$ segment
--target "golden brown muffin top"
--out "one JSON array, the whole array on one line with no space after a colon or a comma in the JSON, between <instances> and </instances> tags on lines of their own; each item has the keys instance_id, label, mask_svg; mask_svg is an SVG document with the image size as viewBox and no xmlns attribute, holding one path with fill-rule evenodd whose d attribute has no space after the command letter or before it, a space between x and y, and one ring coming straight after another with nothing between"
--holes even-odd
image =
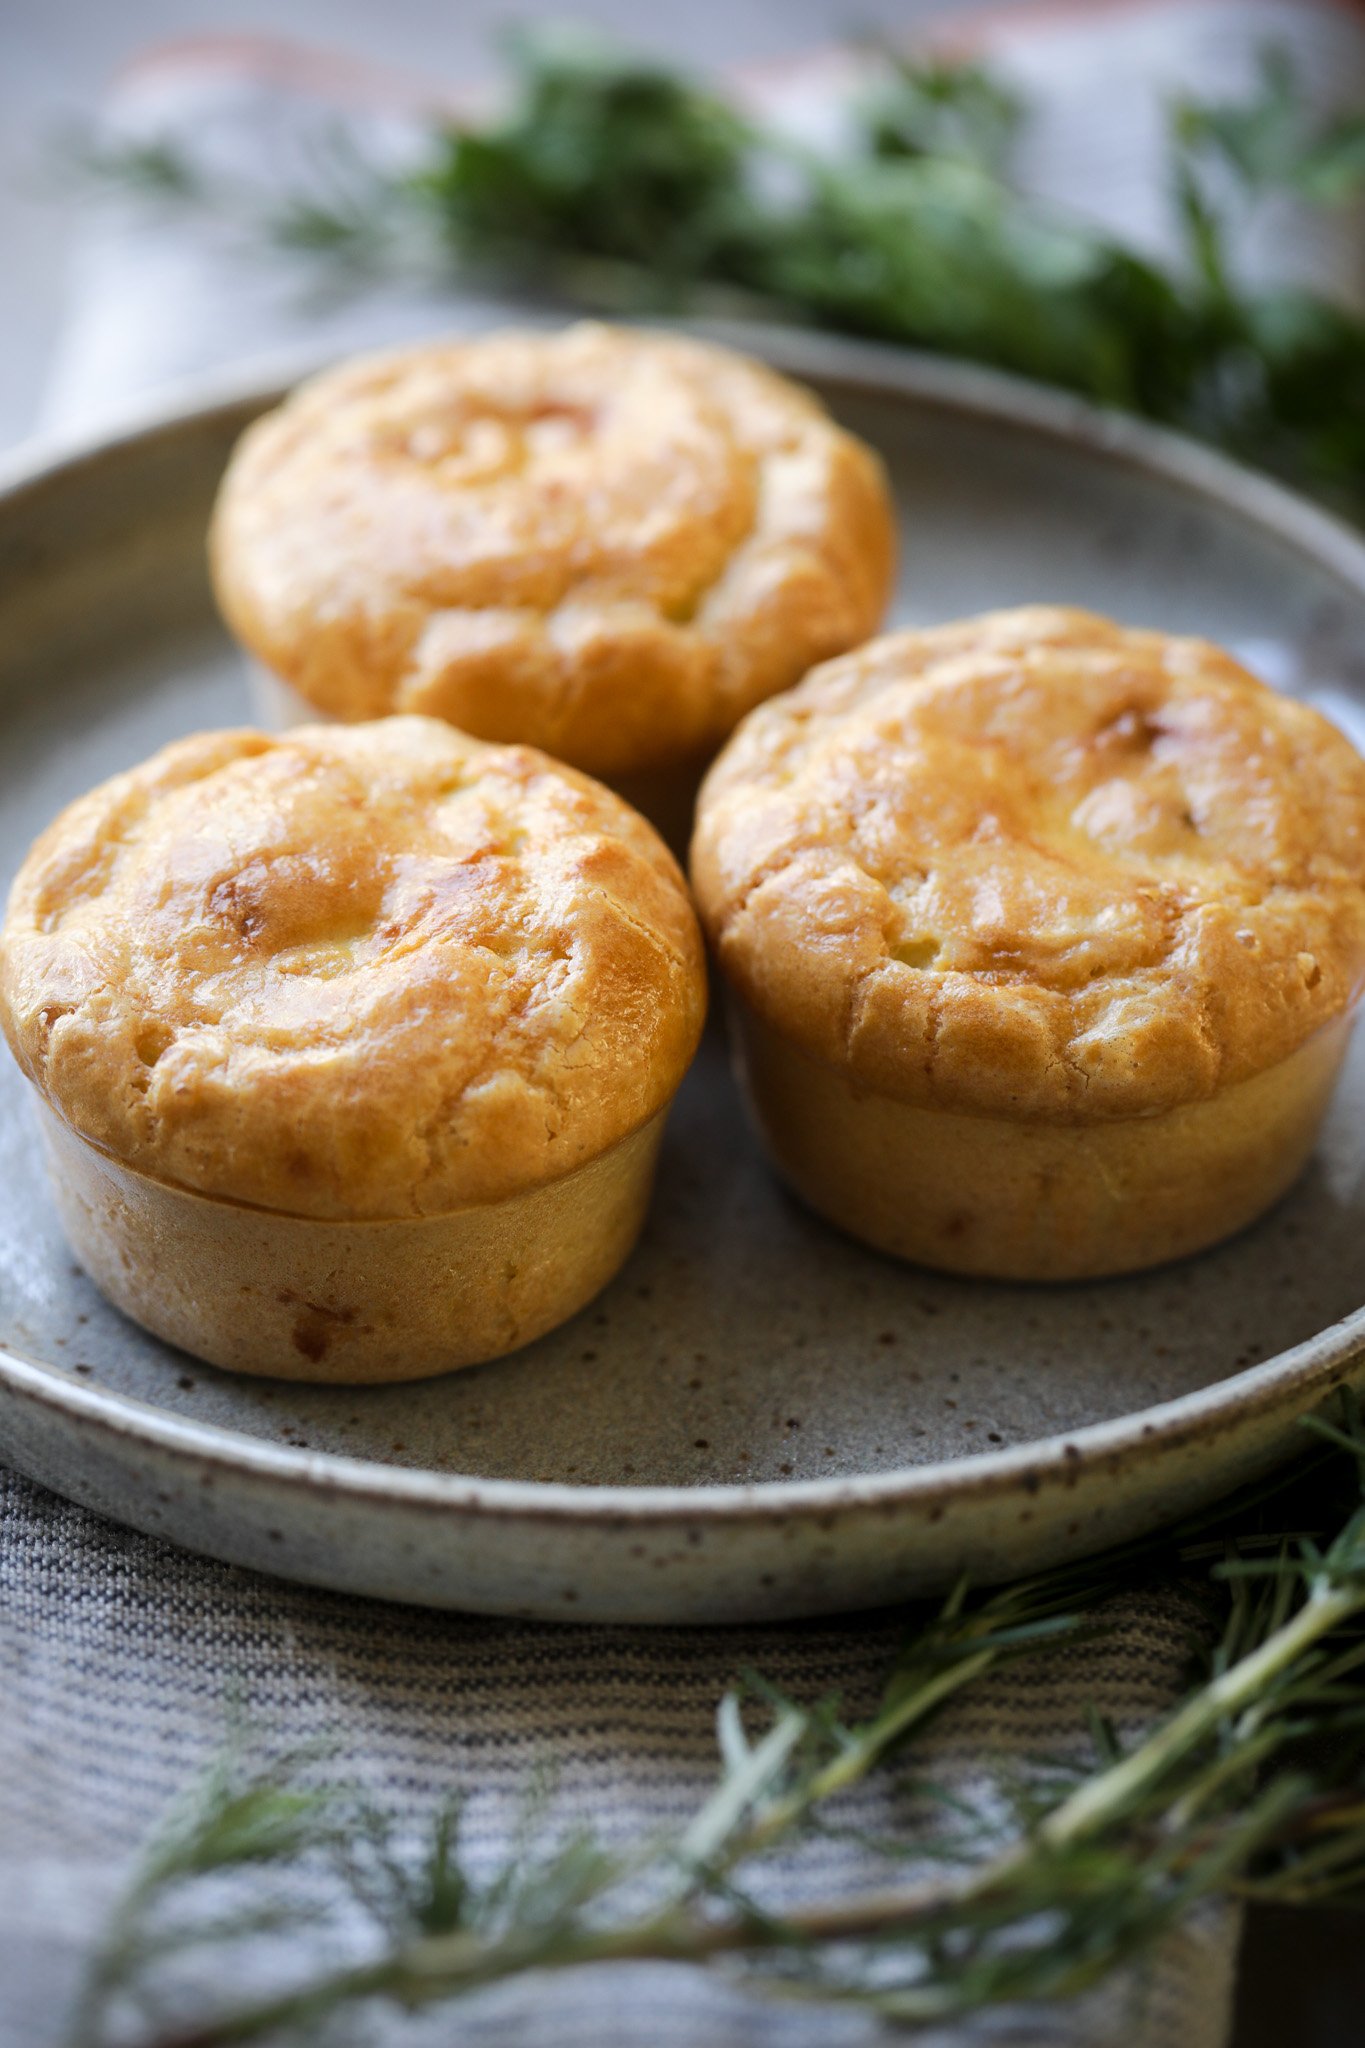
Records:
<instances>
[{"instance_id":1,"label":"golden brown muffin top","mask_svg":"<svg viewBox=\"0 0 1365 2048\"><path fill-rule=\"evenodd\" d=\"M894 525L880 464L867 448L833 424L814 397L741 355L681 338L582 324L554 333L502 333L360 359L315 378L245 433L224 479L211 534L211 560L223 614L247 648L324 712L348 720L404 711L438 715L484 738L532 742L595 774L621 775L712 752L748 708L877 629L889 594Z\"/></svg>"},{"instance_id":2,"label":"golden brown muffin top","mask_svg":"<svg viewBox=\"0 0 1365 2048\"><path fill-rule=\"evenodd\" d=\"M1274 1064L1357 1000L1365 973L1365 761L1318 713L1269 689L1211 644L1122 628L1081 611L1037 607L887 637L814 673L801 688L747 718L704 783L693 851L694 887L726 972L761 1017L808 1052L901 1099L974 1112L1075 1121L1153 1112L1201 1097Z\"/></svg>"},{"instance_id":3,"label":"golden brown muffin top","mask_svg":"<svg viewBox=\"0 0 1365 2048\"><path fill-rule=\"evenodd\" d=\"M529 749L483 746L437 721L398 717L361 727L304 727L277 738L250 731L209 732L174 744L70 806L35 843L15 884L0 942L0 1018L22 1068L75 1131L142 1173L211 1195L307 1216L377 1218L433 1213L514 1193L566 1173L628 1134L667 1104L696 1048L706 999L700 935L678 868L647 824L611 793Z\"/></svg>"}]
</instances>

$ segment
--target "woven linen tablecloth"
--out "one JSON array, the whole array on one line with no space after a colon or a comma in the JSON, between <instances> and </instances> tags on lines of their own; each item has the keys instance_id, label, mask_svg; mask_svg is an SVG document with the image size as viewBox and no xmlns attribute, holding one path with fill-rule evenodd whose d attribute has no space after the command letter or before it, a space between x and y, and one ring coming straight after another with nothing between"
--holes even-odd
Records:
<instances>
[{"instance_id":1,"label":"woven linen tablecloth","mask_svg":"<svg viewBox=\"0 0 1365 2048\"><path fill-rule=\"evenodd\" d=\"M472 1851L487 1862L505 1842L529 1777L549 1766L560 1812L623 1844L685 1817L715 1779L714 1705L727 1681L752 1666L804 1701L839 1694L852 1714L872 1704L902 1623L892 1613L782 1628L642 1630L531 1625L397 1608L300 1588L183 1554L0 1475L0 2048L40 2048L59 2039L84 1958L148 1828L221 1750L235 1700L267 1748L329 1737L347 1776L414 1823L452 1789L467 1795ZM53 429L112 415L130 395L289 344L341 348L489 316L490 306L412 290L325 311L300 303L294 270L195 220L111 215L91 234L44 425ZM1180 1686L1199 1612L1169 1585L1117 1601L1102 1639L1014 1664L944 1716L916 1751L915 1764L983 1808L999 1764L1026 1753L1081 1753L1090 1705L1131 1733L1157 1715ZM823 2048L885 2037L867 2016L761 2005L725 1981L671 1967L639 1966L508 1986L452 2018L370 2018L361 2038L711 2048L732 2042ZM1171 1940L1149 1966L1066 2010L997 2014L934 2037L941 2046L989 2039L1156 2048L1216 2048L1227 2036L1235 1939L1233 1916L1214 1912ZM310 133L343 83L242 49L163 62L124 86L118 118L127 125L184 131L229 165L286 166L307 161ZM804 1850L800 1870L777 1869L779 1896L851 1890L870 1877L864 1850L833 1840ZM894 1787L862 1789L847 1817L873 1833L906 1824ZM239 1966L221 1990L243 1990Z\"/></svg>"}]
</instances>

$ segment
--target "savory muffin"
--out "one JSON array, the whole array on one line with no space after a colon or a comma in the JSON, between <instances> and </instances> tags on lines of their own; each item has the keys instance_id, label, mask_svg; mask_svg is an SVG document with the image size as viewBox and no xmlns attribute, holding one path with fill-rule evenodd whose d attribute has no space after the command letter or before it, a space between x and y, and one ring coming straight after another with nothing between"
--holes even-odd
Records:
<instances>
[{"instance_id":1,"label":"savory muffin","mask_svg":"<svg viewBox=\"0 0 1365 2048\"><path fill-rule=\"evenodd\" d=\"M706 997L700 938L681 875L651 829L612 793L530 749L482 745L436 721L411 716L360 726L206 733L174 744L70 806L37 841L17 879L0 939L0 1022L44 1105L57 1201L74 1250L110 1299L157 1333L216 1363L251 1372L344 1381L418 1377L509 1351L568 1316L604 1284L630 1249L644 1214L664 1114L697 1045Z\"/></svg>"},{"instance_id":2,"label":"savory muffin","mask_svg":"<svg viewBox=\"0 0 1365 2048\"><path fill-rule=\"evenodd\" d=\"M223 482L211 533L212 574L227 623L305 713L357 721L399 711L435 714L484 739L529 742L610 781L669 773L693 778L746 710L876 630L885 609L893 567L894 521L877 457L833 423L813 396L740 354L680 337L582 323L558 332L504 332L360 359L314 378L244 435Z\"/></svg>"},{"instance_id":3,"label":"savory muffin","mask_svg":"<svg viewBox=\"0 0 1365 2048\"><path fill-rule=\"evenodd\" d=\"M1062 1279L1143 1267L1206 1246L1250 1221L1293 1182L1313 1145L1365 975L1365 762L1315 711L1271 691L1211 644L1122 628L1077 610L1030 608L882 639L818 672L743 723L703 785L692 859L699 906L734 994L744 1069L758 1121L780 1167L812 1206L877 1247L947 1270L1015 1278Z\"/></svg>"}]
</instances>

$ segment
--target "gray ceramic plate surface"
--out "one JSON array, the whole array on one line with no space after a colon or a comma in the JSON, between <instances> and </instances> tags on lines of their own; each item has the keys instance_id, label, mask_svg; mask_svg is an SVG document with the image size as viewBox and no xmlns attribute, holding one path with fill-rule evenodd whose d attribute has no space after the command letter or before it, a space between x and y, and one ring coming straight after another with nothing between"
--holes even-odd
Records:
<instances>
[{"instance_id":1,"label":"gray ceramic plate surface","mask_svg":"<svg viewBox=\"0 0 1365 2048\"><path fill-rule=\"evenodd\" d=\"M1221 1250L1141 1279L1047 1290L935 1278L864 1252L807 1216L773 1184L745 1127L716 1034L678 1100L645 1241L615 1284L574 1322L512 1359L411 1388L350 1390L234 1380L155 1343L105 1305L65 1252L41 1179L26 1088L6 1058L0 1082L0 1453L64 1494L201 1551L324 1585L426 1603L546 1616L665 1621L801 1615L939 1587L964 1568L987 1579L1084 1552L1216 1495L1302 1443L1299 1419L1365 1366L1365 1042L1359 1042L1319 1151L1298 1189L1262 1224ZM898 620L928 621L1031 599L1078 601L1138 623L1209 634L1365 738L1365 547L1326 517L1199 449L1009 381L882 351L768 336L766 351L804 374L889 460L906 527ZM0 867L6 883L29 840L64 801L177 733L247 716L239 663L214 619L201 554L210 496L232 441L265 396L219 400L10 478L0 494Z\"/></svg>"}]
</instances>

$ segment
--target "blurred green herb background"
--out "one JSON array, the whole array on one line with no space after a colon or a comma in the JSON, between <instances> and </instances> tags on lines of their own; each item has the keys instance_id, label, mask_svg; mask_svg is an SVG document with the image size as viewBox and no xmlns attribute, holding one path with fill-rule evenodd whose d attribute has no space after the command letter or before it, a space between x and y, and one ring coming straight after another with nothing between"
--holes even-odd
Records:
<instances>
[{"instance_id":1,"label":"blurred green herb background","mask_svg":"<svg viewBox=\"0 0 1365 2048\"><path fill-rule=\"evenodd\" d=\"M1365 517L1365 320L1344 306L1301 288L1256 289L1240 280L1238 254L1258 206L1286 193L1308 206L1343 207L1365 189L1365 114L1310 115L1286 55L1264 51L1256 92L1229 104L1175 103L1168 110L1167 179L1178 243L1166 264L1019 192L1010 171L1030 109L989 71L873 52L837 150L816 151L754 120L724 93L583 32L540 28L511 40L502 110L481 121L436 126L415 170L387 171L339 127L303 189L281 193L225 184L178 147L154 143L79 146L80 170L153 199L234 218L254 237L307 257L331 279L358 287L411 271L488 279L614 314L720 313L792 320L954 355L1022 374L1202 436Z\"/></svg>"}]
</instances>

